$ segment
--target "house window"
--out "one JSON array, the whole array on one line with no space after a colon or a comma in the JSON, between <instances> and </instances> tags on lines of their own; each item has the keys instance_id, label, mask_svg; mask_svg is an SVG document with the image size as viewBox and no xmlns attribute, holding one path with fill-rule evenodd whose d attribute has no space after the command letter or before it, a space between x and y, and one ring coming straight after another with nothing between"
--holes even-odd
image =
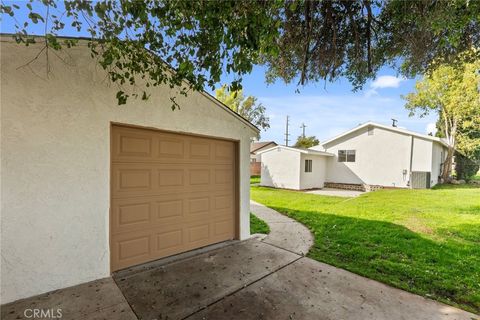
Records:
<instances>
[{"instance_id":1,"label":"house window","mask_svg":"<svg viewBox=\"0 0 480 320\"><path fill-rule=\"evenodd\" d=\"M312 160L305 160L305 172L312 172Z\"/></svg>"},{"instance_id":2,"label":"house window","mask_svg":"<svg viewBox=\"0 0 480 320\"><path fill-rule=\"evenodd\" d=\"M374 127L368 127L368 134L369 136L374 135Z\"/></svg>"},{"instance_id":3,"label":"house window","mask_svg":"<svg viewBox=\"0 0 480 320\"><path fill-rule=\"evenodd\" d=\"M356 152L355 150L338 150L338 162L355 162L356 156L355 158Z\"/></svg>"}]
</instances>

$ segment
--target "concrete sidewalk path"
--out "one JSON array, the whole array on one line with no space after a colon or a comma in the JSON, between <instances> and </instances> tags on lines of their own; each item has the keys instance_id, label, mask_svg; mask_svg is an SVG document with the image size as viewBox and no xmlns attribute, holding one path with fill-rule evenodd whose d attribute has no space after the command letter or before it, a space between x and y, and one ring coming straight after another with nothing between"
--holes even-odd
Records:
<instances>
[{"instance_id":1,"label":"concrete sidewalk path","mask_svg":"<svg viewBox=\"0 0 480 320\"><path fill-rule=\"evenodd\" d=\"M323 320L354 319L359 320L472 320L480 318L474 314L388 286L383 284L305 257L303 257L266 277L212 305L188 318L198 320L219 320L223 319L238 320L252 319Z\"/></svg>"},{"instance_id":2,"label":"concrete sidewalk path","mask_svg":"<svg viewBox=\"0 0 480 320\"><path fill-rule=\"evenodd\" d=\"M189 319L290 319L321 319L330 320L343 319L378 320L480 320L477 315L404 291L306 257L302 257L230 296L192 315ZM251 212L269 224L271 233L261 241L304 256L313 244L313 237L307 228L296 221L251 200Z\"/></svg>"},{"instance_id":3,"label":"concrete sidewalk path","mask_svg":"<svg viewBox=\"0 0 480 320\"><path fill-rule=\"evenodd\" d=\"M230 319L247 320L252 319L291 320L295 319L330 320L344 319L369 320L480 320L480 316L394 288L335 267L304 257L313 243L313 238L308 229L299 223L259 204L252 203L252 211L271 226L271 234L261 241L254 239L218 245L128 269L114 274L114 281L109 278L55 291L4 305L1 309L1 320L31 319L31 313L25 312L33 309L54 310L62 309L62 319L84 320L187 319Z\"/></svg>"},{"instance_id":4,"label":"concrete sidewalk path","mask_svg":"<svg viewBox=\"0 0 480 320\"><path fill-rule=\"evenodd\" d=\"M265 221L270 226L270 233L264 238L261 241L298 254L303 256L307 254L314 241L313 235L311 233L308 228L293 219L281 214L276 211L254 201L250 201L251 212L255 214L259 218Z\"/></svg>"}]
</instances>

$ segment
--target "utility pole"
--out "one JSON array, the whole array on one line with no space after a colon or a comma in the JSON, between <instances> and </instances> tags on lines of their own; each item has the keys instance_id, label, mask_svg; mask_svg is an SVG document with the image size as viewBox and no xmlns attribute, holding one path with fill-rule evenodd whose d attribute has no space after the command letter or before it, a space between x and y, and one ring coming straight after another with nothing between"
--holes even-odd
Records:
<instances>
[{"instance_id":1,"label":"utility pole","mask_svg":"<svg viewBox=\"0 0 480 320\"><path fill-rule=\"evenodd\" d=\"M393 119L392 117L391 121L392 119L392 127L397 127L397 124L398 120L397 119Z\"/></svg>"},{"instance_id":2,"label":"utility pole","mask_svg":"<svg viewBox=\"0 0 480 320\"><path fill-rule=\"evenodd\" d=\"M285 146L288 146L289 140L289 117L287 114L286 119L286 123L285 140Z\"/></svg>"},{"instance_id":3,"label":"utility pole","mask_svg":"<svg viewBox=\"0 0 480 320\"><path fill-rule=\"evenodd\" d=\"M302 132L302 137L305 138L305 128L307 127L303 122L302 125L299 127L301 128L303 133Z\"/></svg>"}]
</instances>

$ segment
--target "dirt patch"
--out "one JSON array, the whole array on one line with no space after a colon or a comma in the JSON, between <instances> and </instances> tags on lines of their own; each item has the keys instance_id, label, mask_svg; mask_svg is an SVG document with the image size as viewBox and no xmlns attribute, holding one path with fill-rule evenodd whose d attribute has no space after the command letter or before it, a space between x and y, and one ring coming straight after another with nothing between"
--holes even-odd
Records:
<instances>
[{"instance_id":1,"label":"dirt patch","mask_svg":"<svg viewBox=\"0 0 480 320\"><path fill-rule=\"evenodd\" d=\"M433 229L426 225L423 219L415 215L412 215L409 217L404 221L405 227L414 232L418 233L429 234L433 234L434 230Z\"/></svg>"}]
</instances>

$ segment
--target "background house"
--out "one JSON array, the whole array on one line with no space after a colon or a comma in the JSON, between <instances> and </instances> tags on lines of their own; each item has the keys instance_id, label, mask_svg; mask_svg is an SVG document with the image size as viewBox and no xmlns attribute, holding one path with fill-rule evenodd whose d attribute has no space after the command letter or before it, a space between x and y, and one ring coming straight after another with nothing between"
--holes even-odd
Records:
<instances>
[{"instance_id":1,"label":"background house","mask_svg":"<svg viewBox=\"0 0 480 320\"><path fill-rule=\"evenodd\" d=\"M229 239L244 239L249 237L249 166L250 140L259 133L255 127L206 93L195 92L176 98L182 109L172 111L169 97L176 92L167 86L151 88L149 101L131 98L126 106L118 106L116 96L117 86L108 84L106 72L92 59L86 42L80 41L76 47L55 53L64 56L68 64L52 55L49 60L50 74L46 77L46 62L43 55L33 62L43 45L43 40L28 46L18 44L9 36L2 36L1 53L2 112L1 157L2 212L1 219L2 233L1 304L19 299L109 276L112 271ZM30 60L29 67L18 68Z\"/></svg>"},{"instance_id":2,"label":"background house","mask_svg":"<svg viewBox=\"0 0 480 320\"><path fill-rule=\"evenodd\" d=\"M380 188L429 188L438 183L441 174L442 166L447 154L447 144L440 138L420 134L400 128L387 126L371 122L370 121L310 149L325 152L334 156L326 158L326 166L313 167L313 173L317 170L325 170L323 179L318 179L308 185L309 188L331 187L358 190L374 190ZM284 164L283 171L289 171L288 175L295 175L297 181L301 178L295 161L289 165L284 159L284 154L280 153L271 153L268 158L262 158L262 185L273 186L290 185L291 177L282 177L277 170L270 169L278 167L279 163ZM293 189L306 189L305 185L294 185ZM267 153L263 152L263 157Z\"/></svg>"},{"instance_id":3,"label":"background house","mask_svg":"<svg viewBox=\"0 0 480 320\"><path fill-rule=\"evenodd\" d=\"M252 176L255 175L260 175L261 171L261 156L259 153L260 151L265 150L277 145L278 144L273 141L268 141L264 142L252 142L250 146L250 173Z\"/></svg>"},{"instance_id":4,"label":"background house","mask_svg":"<svg viewBox=\"0 0 480 320\"><path fill-rule=\"evenodd\" d=\"M261 179L261 185L273 187L299 190L317 188L323 188L326 175L326 166L328 158L333 157L333 154L321 151L288 147L284 146L277 146L272 148L259 152L262 158Z\"/></svg>"}]
</instances>

